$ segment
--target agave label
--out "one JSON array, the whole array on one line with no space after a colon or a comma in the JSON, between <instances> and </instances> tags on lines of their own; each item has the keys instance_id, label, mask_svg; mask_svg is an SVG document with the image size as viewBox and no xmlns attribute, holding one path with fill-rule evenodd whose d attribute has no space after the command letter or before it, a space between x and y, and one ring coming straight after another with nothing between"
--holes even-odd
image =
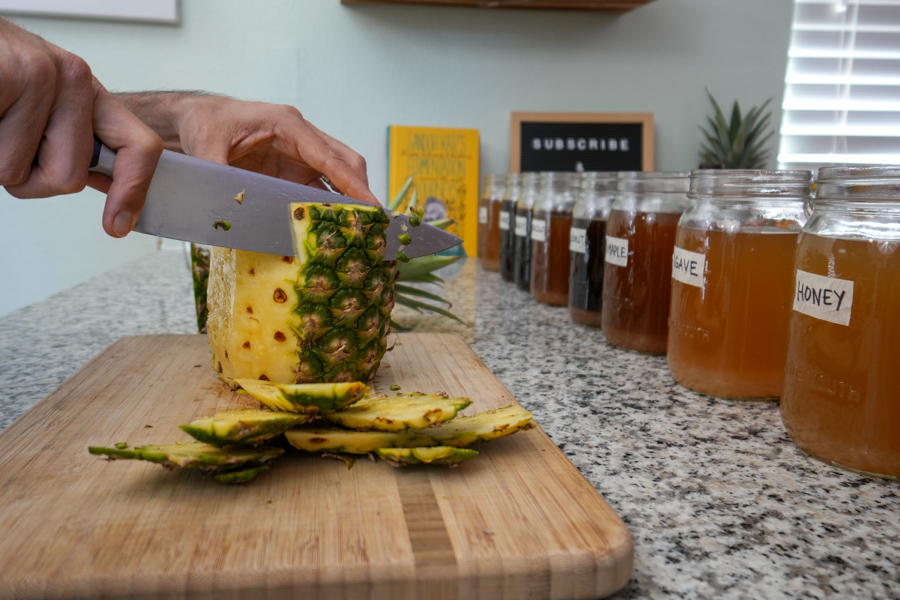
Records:
<instances>
[{"instance_id":1,"label":"agave label","mask_svg":"<svg viewBox=\"0 0 900 600\"><path fill-rule=\"evenodd\" d=\"M509 211L500 211L500 218L499 229L509 231L509 215L510 215Z\"/></svg>"},{"instance_id":2,"label":"agave label","mask_svg":"<svg viewBox=\"0 0 900 600\"><path fill-rule=\"evenodd\" d=\"M628 239L606 236L606 249L605 262L624 267L628 265Z\"/></svg>"},{"instance_id":3,"label":"agave label","mask_svg":"<svg viewBox=\"0 0 900 600\"><path fill-rule=\"evenodd\" d=\"M815 318L834 323L849 326L850 322L854 282L852 281L823 276L803 271L798 269L797 274L793 310Z\"/></svg>"},{"instance_id":4,"label":"agave label","mask_svg":"<svg viewBox=\"0 0 900 600\"><path fill-rule=\"evenodd\" d=\"M689 251L676 246L673 254L672 277L676 280L685 284L697 287L702 289L704 285L705 255L700 253Z\"/></svg>"}]
</instances>

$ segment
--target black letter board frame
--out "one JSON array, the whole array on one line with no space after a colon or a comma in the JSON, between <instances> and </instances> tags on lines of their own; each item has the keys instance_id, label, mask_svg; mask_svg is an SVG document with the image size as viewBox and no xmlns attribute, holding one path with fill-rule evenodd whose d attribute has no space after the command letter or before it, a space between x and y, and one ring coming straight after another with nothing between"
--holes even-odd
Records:
<instances>
[{"instance_id":1,"label":"black letter board frame","mask_svg":"<svg viewBox=\"0 0 900 600\"><path fill-rule=\"evenodd\" d=\"M653 113L582 113L512 112L511 118L510 172L571 171L650 171L654 170L653 131Z\"/></svg>"}]
</instances>

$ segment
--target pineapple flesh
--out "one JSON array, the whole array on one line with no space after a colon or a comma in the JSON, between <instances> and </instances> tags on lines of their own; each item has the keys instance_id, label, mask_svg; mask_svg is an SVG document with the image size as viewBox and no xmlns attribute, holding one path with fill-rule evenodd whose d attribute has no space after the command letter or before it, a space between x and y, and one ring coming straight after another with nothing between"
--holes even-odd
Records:
<instances>
[{"instance_id":1,"label":"pineapple flesh","mask_svg":"<svg viewBox=\"0 0 900 600\"><path fill-rule=\"evenodd\" d=\"M397 432L385 431L357 431L342 429L328 429L300 427L284 432L288 442L297 449L310 452L340 452L352 454L364 454L384 448L410 448L432 446L449 446L464 448L478 442L488 441L509 435L532 426L532 413L519 406L510 406L505 408L483 412L470 417L461 417L424 429Z\"/></svg>"},{"instance_id":2,"label":"pineapple flesh","mask_svg":"<svg viewBox=\"0 0 900 600\"><path fill-rule=\"evenodd\" d=\"M394 304L395 261L384 261L388 216L381 208L368 205L293 203L289 214L295 250L293 258L220 248L212 248L208 295L209 315L207 324L214 366L223 381L236 389L235 378L247 378L286 384L303 383L371 381L386 350L391 311Z\"/></svg>"},{"instance_id":3,"label":"pineapple flesh","mask_svg":"<svg viewBox=\"0 0 900 600\"><path fill-rule=\"evenodd\" d=\"M459 411L467 407L472 402L467 398L449 398L444 396L415 393L364 399L341 411L323 415L325 419L347 428L362 430L401 431L409 429L422 429L454 418Z\"/></svg>"},{"instance_id":4,"label":"pineapple flesh","mask_svg":"<svg viewBox=\"0 0 900 600\"><path fill-rule=\"evenodd\" d=\"M309 415L258 409L244 409L218 413L211 417L199 419L179 427L197 440L220 447L254 444L279 436L287 429L304 423L311 419Z\"/></svg>"},{"instance_id":5,"label":"pineapple flesh","mask_svg":"<svg viewBox=\"0 0 900 600\"><path fill-rule=\"evenodd\" d=\"M255 399L275 411L299 412L312 413L339 410L360 400L369 389L367 385L359 382L320 384L280 384L249 379L234 379L238 386Z\"/></svg>"}]
</instances>

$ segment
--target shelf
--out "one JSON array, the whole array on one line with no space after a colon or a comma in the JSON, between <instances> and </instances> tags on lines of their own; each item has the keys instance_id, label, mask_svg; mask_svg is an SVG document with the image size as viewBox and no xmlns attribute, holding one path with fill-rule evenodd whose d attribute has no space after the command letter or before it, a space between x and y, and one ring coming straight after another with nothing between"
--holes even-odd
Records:
<instances>
[{"instance_id":1,"label":"shelf","mask_svg":"<svg viewBox=\"0 0 900 600\"><path fill-rule=\"evenodd\" d=\"M418 5L423 6L457 7L491 9L563 10L570 11L584 11L614 13L624 13L647 4L654 0L340 0L344 4Z\"/></svg>"}]
</instances>

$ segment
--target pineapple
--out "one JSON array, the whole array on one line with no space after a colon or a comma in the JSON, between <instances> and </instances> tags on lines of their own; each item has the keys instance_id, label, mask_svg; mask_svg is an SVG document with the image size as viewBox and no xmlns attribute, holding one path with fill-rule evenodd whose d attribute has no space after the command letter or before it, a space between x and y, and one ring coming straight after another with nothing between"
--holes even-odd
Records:
<instances>
[{"instance_id":1,"label":"pineapple","mask_svg":"<svg viewBox=\"0 0 900 600\"><path fill-rule=\"evenodd\" d=\"M773 134L772 130L765 131L771 116L769 112L763 113L771 98L758 107L753 107L743 116L736 100L733 106L730 122L726 122L725 116L719 105L712 95L707 91L708 96L714 108L715 113L714 117L708 117L709 129L700 128L707 142L701 147L701 168L750 169L764 168L769 153L762 148Z\"/></svg>"},{"instance_id":2,"label":"pineapple","mask_svg":"<svg viewBox=\"0 0 900 600\"><path fill-rule=\"evenodd\" d=\"M478 455L478 451L447 446L437 446L433 447L407 448L387 448L377 449L375 453L394 467L423 464L436 464L455 465L467 460L474 458Z\"/></svg>"},{"instance_id":3,"label":"pineapple","mask_svg":"<svg viewBox=\"0 0 900 600\"><path fill-rule=\"evenodd\" d=\"M273 410L280 411L314 413L321 411L339 410L360 400L369 389L367 385L357 382L322 384L280 384L249 379L234 379L235 383L255 399Z\"/></svg>"},{"instance_id":4,"label":"pineapple","mask_svg":"<svg viewBox=\"0 0 900 600\"><path fill-rule=\"evenodd\" d=\"M288 442L297 449L310 452L342 452L352 454L364 454L384 448L410 448L432 446L449 446L464 448L478 442L493 440L532 426L532 413L519 406L510 406L505 408L480 413L470 417L460 417L425 429L396 432L368 431L356 431L341 429L296 428L284 432Z\"/></svg>"},{"instance_id":5,"label":"pineapple","mask_svg":"<svg viewBox=\"0 0 900 600\"><path fill-rule=\"evenodd\" d=\"M467 398L448 398L444 396L413 393L364 399L343 410L322 415L327 420L347 428L362 430L401 431L409 429L422 429L454 418L459 410L466 408L472 402Z\"/></svg>"},{"instance_id":6,"label":"pineapple","mask_svg":"<svg viewBox=\"0 0 900 600\"><path fill-rule=\"evenodd\" d=\"M220 248L212 249L208 296L209 309L208 330L214 366L223 381L236 389L235 378L247 378L286 384L324 382L371 381L386 350L394 297L395 261L384 261L388 217L381 208L361 205L291 203L290 216L296 256L284 257Z\"/></svg>"},{"instance_id":7,"label":"pineapple","mask_svg":"<svg viewBox=\"0 0 900 600\"><path fill-rule=\"evenodd\" d=\"M131 450L115 448L89 447L89 453L97 455L105 455L113 459L136 459L159 463L167 467L202 468L209 470L224 470L245 465L257 466L281 455L285 451L280 448L261 446L255 448L243 447L225 449L201 442L165 445L152 445L137 447Z\"/></svg>"},{"instance_id":8,"label":"pineapple","mask_svg":"<svg viewBox=\"0 0 900 600\"><path fill-rule=\"evenodd\" d=\"M213 416L197 420L179 427L197 440L220 447L248 444L255 444L281 435L285 430L309 421L312 417L308 415L259 409L244 409L219 413Z\"/></svg>"},{"instance_id":9,"label":"pineapple","mask_svg":"<svg viewBox=\"0 0 900 600\"><path fill-rule=\"evenodd\" d=\"M241 468L234 470L215 472L214 479L219 483L228 485L233 484L248 483L264 472L269 468L270 464L266 463L261 465L253 466L246 468Z\"/></svg>"}]
</instances>

